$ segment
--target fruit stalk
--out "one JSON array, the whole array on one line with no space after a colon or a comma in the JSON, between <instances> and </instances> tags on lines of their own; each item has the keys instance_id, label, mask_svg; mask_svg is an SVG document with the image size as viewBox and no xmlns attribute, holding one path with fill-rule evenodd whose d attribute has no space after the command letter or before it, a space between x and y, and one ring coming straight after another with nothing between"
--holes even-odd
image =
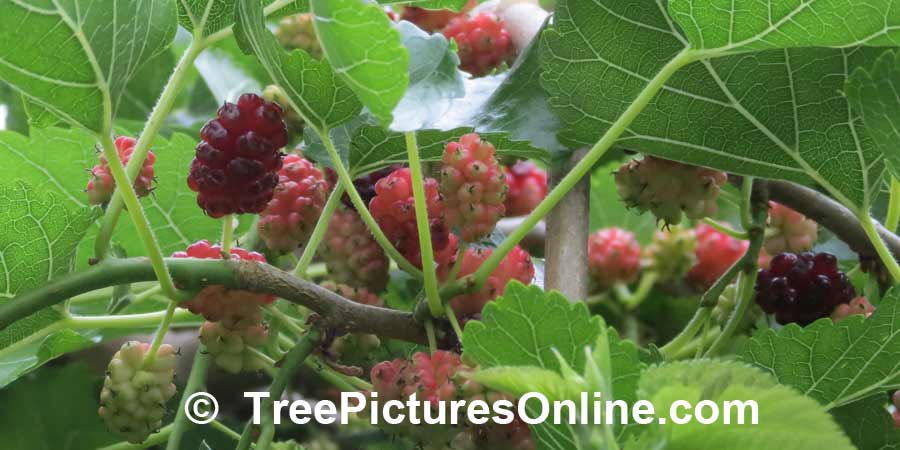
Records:
<instances>
[{"instance_id":1,"label":"fruit stalk","mask_svg":"<svg viewBox=\"0 0 900 450\"><path fill-rule=\"evenodd\" d=\"M179 294L166 267L160 246L154 235L144 211L137 197L132 184L120 160L115 146L109 134L102 134L101 139L101 144L117 186L116 192L120 193L132 219L133 224L141 241L144 245L162 289L162 293L174 301L178 299ZM139 160L136 149L132 156L131 161Z\"/></svg>"},{"instance_id":2,"label":"fruit stalk","mask_svg":"<svg viewBox=\"0 0 900 450\"><path fill-rule=\"evenodd\" d=\"M410 166L410 170L420 248L426 297L432 317L440 317L444 312L438 292L437 279L434 264L434 258L424 183L416 136L415 132L405 132L405 139Z\"/></svg>"},{"instance_id":3,"label":"fruit stalk","mask_svg":"<svg viewBox=\"0 0 900 450\"><path fill-rule=\"evenodd\" d=\"M294 274L298 277L302 278L306 278L307 270L328 228L330 220L339 204L344 191L343 185L339 184L334 188L327 201L323 209L303 252L294 270Z\"/></svg>"},{"instance_id":4,"label":"fruit stalk","mask_svg":"<svg viewBox=\"0 0 900 450\"><path fill-rule=\"evenodd\" d=\"M126 169L129 179L133 179L137 176L150 149L152 142L159 132L171 110L196 59L205 48L205 44L194 38L177 64L165 87L151 113L138 139ZM95 258L100 261L107 256L112 235L125 204L121 188L122 184L117 181L117 188L102 220L98 234L95 241Z\"/></svg>"},{"instance_id":5,"label":"fruit stalk","mask_svg":"<svg viewBox=\"0 0 900 450\"><path fill-rule=\"evenodd\" d=\"M274 378L269 391L269 397L264 400L261 409L262 429L255 448L259 450L267 450L274 436L274 426L272 404L277 399L281 399L289 381L299 367L317 347L321 336L320 331L311 328L308 333L290 350L281 362L281 366ZM251 446L253 426L251 420L245 427L236 450L248 450Z\"/></svg>"},{"instance_id":6,"label":"fruit stalk","mask_svg":"<svg viewBox=\"0 0 900 450\"><path fill-rule=\"evenodd\" d=\"M209 360L209 355L204 346L202 344L197 347L189 377L184 389L175 418L172 425L173 427L166 446L166 450L178 450L180 447L181 439L189 424L186 417L185 406L189 397L196 392L201 390L205 384Z\"/></svg>"},{"instance_id":7,"label":"fruit stalk","mask_svg":"<svg viewBox=\"0 0 900 450\"><path fill-rule=\"evenodd\" d=\"M900 266L889 249L876 227L874 220L868 212L861 212L858 218L866 234L874 247L882 262L890 273L895 283L900 283Z\"/></svg>"}]
</instances>

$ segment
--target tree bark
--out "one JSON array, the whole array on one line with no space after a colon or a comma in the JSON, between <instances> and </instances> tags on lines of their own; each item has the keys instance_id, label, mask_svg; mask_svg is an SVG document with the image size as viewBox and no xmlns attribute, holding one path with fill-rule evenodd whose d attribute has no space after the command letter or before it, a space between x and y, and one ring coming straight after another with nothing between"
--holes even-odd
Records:
<instances>
[{"instance_id":1,"label":"tree bark","mask_svg":"<svg viewBox=\"0 0 900 450\"><path fill-rule=\"evenodd\" d=\"M570 191L550 213L546 219L545 260L545 273L544 286L545 290L557 290L573 302L578 302L588 297L587 241L589 232L590 204L590 177L586 176ZM573 166L584 157L588 149L582 149L573 153L570 161L561 168L551 171L551 182L554 184L564 177Z\"/></svg>"}]
</instances>

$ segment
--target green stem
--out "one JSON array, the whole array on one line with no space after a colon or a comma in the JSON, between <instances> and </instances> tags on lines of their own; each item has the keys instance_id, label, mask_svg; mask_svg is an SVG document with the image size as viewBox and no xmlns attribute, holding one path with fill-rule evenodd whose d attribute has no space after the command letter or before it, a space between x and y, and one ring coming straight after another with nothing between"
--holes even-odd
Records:
<instances>
[{"instance_id":1,"label":"green stem","mask_svg":"<svg viewBox=\"0 0 900 450\"><path fill-rule=\"evenodd\" d=\"M461 269L462 264L467 250L469 245L470 244L466 242L460 243L454 264L452 267L450 272L444 282L452 282L456 280Z\"/></svg>"},{"instance_id":2,"label":"green stem","mask_svg":"<svg viewBox=\"0 0 900 450\"><path fill-rule=\"evenodd\" d=\"M217 420L213 420L210 424L211 427L219 431L223 434L237 441L241 440L240 439L240 434L230 428Z\"/></svg>"},{"instance_id":3,"label":"green stem","mask_svg":"<svg viewBox=\"0 0 900 450\"><path fill-rule=\"evenodd\" d=\"M276 305L273 305L266 308L266 309L279 323L288 328L299 337L305 334L306 330L301 327L288 315L279 309Z\"/></svg>"},{"instance_id":4,"label":"green stem","mask_svg":"<svg viewBox=\"0 0 900 450\"><path fill-rule=\"evenodd\" d=\"M155 361L157 351L162 344L173 320L175 311L178 303L174 300L170 300L162 320L159 326L156 334L153 340L142 365L143 368L150 368Z\"/></svg>"},{"instance_id":5,"label":"green stem","mask_svg":"<svg viewBox=\"0 0 900 450\"><path fill-rule=\"evenodd\" d=\"M269 390L269 397L263 400L261 407L262 430L256 445L257 450L267 450L274 436L273 403L276 399L281 399L289 381L298 368L317 347L321 336L319 330L311 329L285 356L281 363L281 368L277 371ZM248 421L242 434L236 450L249 450L252 438L253 423Z\"/></svg>"},{"instance_id":6,"label":"green stem","mask_svg":"<svg viewBox=\"0 0 900 450\"><path fill-rule=\"evenodd\" d=\"M221 245L223 258L230 259L230 253L234 236L234 216L229 214L223 217L223 226L222 243Z\"/></svg>"},{"instance_id":7,"label":"green stem","mask_svg":"<svg viewBox=\"0 0 900 450\"><path fill-rule=\"evenodd\" d=\"M141 450L165 443L173 429L173 425L170 424L162 428L157 432L149 436L148 439L141 443L137 444L127 442L123 442L96 449L99 450Z\"/></svg>"},{"instance_id":8,"label":"green stem","mask_svg":"<svg viewBox=\"0 0 900 450\"><path fill-rule=\"evenodd\" d=\"M332 367L324 362L321 357L307 359L307 365L314 370L327 381L343 391L354 391L358 390L369 391L374 388L371 384L362 379L344 374L337 371Z\"/></svg>"},{"instance_id":9,"label":"green stem","mask_svg":"<svg viewBox=\"0 0 900 450\"><path fill-rule=\"evenodd\" d=\"M410 169L415 211L424 279L424 286L429 307L433 317L439 317L444 313L438 291L438 286L434 262L434 258L424 183L416 136L416 132L405 132L405 138Z\"/></svg>"},{"instance_id":10,"label":"green stem","mask_svg":"<svg viewBox=\"0 0 900 450\"><path fill-rule=\"evenodd\" d=\"M122 315L100 316L70 316L65 321L66 326L75 329L94 329L115 328L120 329L149 327L158 324L168 315L168 310L155 312L138 314ZM173 320L184 321L188 321L197 317L188 311L183 309L178 309L173 316Z\"/></svg>"},{"instance_id":11,"label":"green stem","mask_svg":"<svg viewBox=\"0 0 900 450\"><path fill-rule=\"evenodd\" d=\"M188 398L196 392L201 391L205 385L209 360L209 356L202 344L196 349L190 375L183 392L173 424L173 428L167 443L166 450L180 450L182 436L190 424L186 416L185 408Z\"/></svg>"},{"instance_id":12,"label":"green stem","mask_svg":"<svg viewBox=\"0 0 900 450\"><path fill-rule=\"evenodd\" d=\"M311 279L316 278L320 278L325 276L328 274L327 267L324 263L316 263L310 265L306 271L306 275Z\"/></svg>"},{"instance_id":13,"label":"green stem","mask_svg":"<svg viewBox=\"0 0 900 450\"><path fill-rule=\"evenodd\" d=\"M558 204L563 198L594 166L638 116L663 87L668 79L679 69L693 60L690 49L685 49L665 65L648 83L629 106L590 150L526 218L496 249L474 274L475 287L480 287L505 257L521 240L525 238L532 228Z\"/></svg>"},{"instance_id":14,"label":"green stem","mask_svg":"<svg viewBox=\"0 0 900 450\"><path fill-rule=\"evenodd\" d=\"M753 177L745 177L742 182L741 189L741 206L740 210L741 226L748 231L753 224L754 220L750 205L752 204L753 186ZM764 222L762 226L766 226Z\"/></svg>"},{"instance_id":15,"label":"green stem","mask_svg":"<svg viewBox=\"0 0 900 450\"><path fill-rule=\"evenodd\" d=\"M721 332L712 343L704 356L709 357L714 356L719 353L743 321L746 314L752 304L755 284L758 272L748 273L741 274L738 283L737 304L723 327Z\"/></svg>"},{"instance_id":16,"label":"green stem","mask_svg":"<svg viewBox=\"0 0 900 450\"><path fill-rule=\"evenodd\" d=\"M895 283L900 283L900 266L888 248L876 229L873 218L867 213L860 213L858 218L866 234L875 248L883 263L890 273Z\"/></svg>"},{"instance_id":17,"label":"green stem","mask_svg":"<svg viewBox=\"0 0 900 450\"><path fill-rule=\"evenodd\" d=\"M341 158L330 137L330 130L316 130L328 152L335 170L341 183L344 187L358 213L372 233L375 239L388 255L392 259L396 262L401 269L417 277L423 277L422 272L403 257L388 239L373 217L353 184L349 173L345 167Z\"/></svg>"},{"instance_id":18,"label":"green stem","mask_svg":"<svg viewBox=\"0 0 900 450\"><path fill-rule=\"evenodd\" d=\"M641 278L637 289L634 293L630 293L625 297L620 297L619 300L628 310L634 310L647 298L659 277L657 273L652 271L648 271L643 274Z\"/></svg>"},{"instance_id":19,"label":"green stem","mask_svg":"<svg viewBox=\"0 0 900 450\"><path fill-rule=\"evenodd\" d=\"M142 167L153 141L161 129L175 102L196 59L205 48L204 43L194 39L181 57L151 113L136 143L131 157L128 162L127 169L128 179L135 179ZM124 207L132 208L124 197L126 193L122 191L122 184L117 180L117 188L113 194L110 203L102 220L95 242L95 258L101 260L107 256L112 236L119 218Z\"/></svg>"},{"instance_id":20,"label":"green stem","mask_svg":"<svg viewBox=\"0 0 900 450\"><path fill-rule=\"evenodd\" d=\"M306 272L315 255L318 248L329 226L331 218L340 203L341 198L344 192L343 186L339 184L333 189L322 211L314 229L298 262L295 268L294 273L297 277L306 278Z\"/></svg>"},{"instance_id":21,"label":"green stem","mask_svg":"<svg viewBox=\"0 0 900 450\"><path fill-rule=\"evenodd\" d=\"M269 356L256 348L247 346L245 349L247 351L251 354L255 356L264 363L269 366L275 367L277 363L274 359Z\"/></svg>"},{"instance_id":22,"label":"green stem","mask_svg":"<svg viewBox=\"0 0 900 450\"><path fill-rule=\"evenodd\" d=\"M891 176L890 192L888 213L885 220L885 226L889 231L893 233L897 231L898 225L900 225L900 180Z\"/></svg>"},{"instance_id":23,"label":"green stem","mask_svg":"<svg viewBox=\"0 0 900 450\"><path fill-rule=\"evenodd\" d=\"M659 349L660 353L664 356L666 360L670 360L684 348L697 334L709 318L711 312L711 308L701 306L690 321L680 333L668 343Z\"/></svg>"},{"instance_id":24,"label":"green stem","mask_svg":"<svg viewBox=\"0 0 900 450\"><path fill-rule=\"evenodd\" d=\"M443 307L446 308L444 312L450 323L460 342L462 341L463 335L463 331L456 317L456 315L449 302Z\"/></svg>"},{"instance_id":25,"label":"green stem","mask_svg":"<svg viewBox=\"0 0 900 450\"><path fill-rule=\"evenodd\" d=\"M727 225L708 217L703 219L703 222L720 232L725 234L736 239L743 240L749 239L749 235L745 232L736 230Z\"/></svg>"},{"instance_id":26,"label":"green stem","mask_svg":"<svg viewBox=\"0 0 900 450\"><path fill-rule=\"evenodd\" d=\"M437 351L437 343L433 321L431 318L424 323L424 327L426 331L427 340L431 354Z\"/></svg>"}]
</instances>

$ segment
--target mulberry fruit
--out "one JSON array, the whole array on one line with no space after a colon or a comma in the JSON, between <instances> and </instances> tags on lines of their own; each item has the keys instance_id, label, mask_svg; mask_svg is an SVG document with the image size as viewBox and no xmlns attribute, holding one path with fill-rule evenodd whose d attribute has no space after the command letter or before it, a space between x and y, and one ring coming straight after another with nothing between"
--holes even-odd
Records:
<instances>
[{"instance_id":1,"label":"mulberry fruit","mask_svg":"<svg viewBox=\"0 0 900 450\"><path fill-rule=\"evenodd\" d=\"M458 142L452 142L448 144L442 158L440 190L445 203L445 216L450 226L459 228L462 239L466 242L474 242L490 234L505 212L505 202L507 188L505 175L495 157L496 150L492 144L482 141L477 133L463 135Z\"/></svg>"},{"instance_id":2,"label":"mulberry fruit","mask_svg":"<svg viewBox=\"0 0 900 450\"><path fill-rule=\"evenodd\" d=\"M355 179L353 184L364 203L368 205L373 197L376 195L375 186L379 180L388 176L396 170L403 167L399 165L391 165ZM342 197L343 204L349 208L355 208L350 199L349 195L345 193Z\"/></svg>"},{"instance_id":3,"label":"mulberry fruit","mask_svg":"<svg viewBox=\"0 0 900 450\"><path fill-rule=\"evenodd\" d=\"M770 201L769 206L768 227L771 231L767 232L763 247L769 255L775 255L786 252L799 253L811 250L815 244L818 237L818 227L816 222L808 219L800 213L778 203Z\"/></svg>"},{"instance_id":4,"label":"mulberry fruit","mask_svg":"<svg viewBox=\"0 0 900 450\"><path fill-rule=\"evenodd\" d=\"M290 137L298 139L302 136L305 123L302 117L292 108L285 92L278 85L269 85L264 88L262 96L266 101L276 103L283 111L283 119Z\"/></svg>"},{"instance_id":5,"label":"mulberry fruit","mask_svg":"<svg viewBox=\"0 0 900 450\"><path fill-rule=\"evenodd\" d=\"M384 290L389 279L389 262L383 250L375 240L370 231L356 211L351 209L336 211L331 218L322 249L323 258L330 276L337 282L356 287L363 287L375 292L380 292Z\"/></svg>"},{"instance_id":6,"label":"mulberry fruit","mask_svg":"<svg viewBox=\"0 0 900 450\"><path fill-rule=\"evenodd\" d=\"M231 329L218 322L206 322L200 327L199 339L204 344L212 359L217 365L226 371L233 374L260 370L266 365L257 355L249 350L251 348L260 349L265 345L268 335L266 327L261 324L250 325L239 329Z\"/></svg>"},{"instance_id":7,"label":"mulberry fruit","mask_svg":"<svg viewBox=\"0 0 900 450\"><path fill-rule=\"evenodd\" d=\"M854 315L861 315L865 317L868 317L875 312L876 308L864 297L858 297L845 304L839 304L831 314L831 318L836 322Z\"/></svg>"},{"instance_id":8,"label":"mulberry fruit","mask_svg":"<svg viewBox=\"0 0 900 450\"><path fill-rule=\"evenodd\" d=\"M508 64L513 61L516 51L504 22L491 13L481 13L474 17L462 16L451 20L443 31L445 38L456 40L460 62L460 69L477 77L487 75L493 70L501 67L504 63Z\"/></svg>"},{"instance_id":9,"label":"mulberry fruit","mask_svg":"<svg viewBox=\"0 0 900 450\"><path fill-rule=\"evenodd\" d=\"M315 59L321 59L323 55L323 51L315 32L312 13L303 13L285 17L279 21L275 34L277 40L285 49L290 50L300 49L306 52Z\"/></svg>"},{"instance_id":10,"label":"mulberry fruit","mask_svg":"<svg viewBox=\"0 0 900 450\"><path fill-rule=\"evenodd\" d=\"M681 222L683 212L690 219L699 219L713 215L718 211L716 202L721 186L728 180L725 173L711 169L693 166L649 156L645 156L642 160L632 160L621 167L615 174L618 193L627 206L636 208L642 212L648 210L665 223L674 225Z\"/></svg>"},{"instance_id":11,"label":"mulberry fruit","mask_svg":"<svg viewBox=\"0 0 900 450\"><path fill-rule=\"evenodd\" d=\"M222 322L227 328L236 329L261 322L261 306L274 302L275 297L239 290L228 289L220 285L212 285L204 288L193 298L180 304L193 313L201 315L209 321L214 322ZM192 244L185 252L176 252L172 257L179 258L222 259L222 248L218 245L212 245L206 240ZM263 263L267 260L263 255L238 248L232 248L230 252L231 259Z\"/></svg>"},{"instance_id":12,"label":"mulberry fruit","mask_svg":"<svg viewBox=\"0 0 900 450\"><path fill-rule=\"evenodd\" d=\"M672 227L666 231L657 231L654 235L651 244L646 247L642 266L647 270L655 272L661 282L672 282L677 281L684 277L696 262L697 236L693 230L677 227Z\"/></svg>"},{"instance_id":13,"label":"mulberry fruit","mask_svg":"<svg viewBox=\"0 0 900 450\"><path fill-rule=\"evenodd\" d=\"M278 172L279 181L274 191L274 196L266 208L260 215L258 223L258 232L268 248L278 251L288 252L305 243L313 231L326 202L330 188L321 171L302 156L292 154L285 157L283 166Z\"/></svg>"},{"instance_id":14,"label":"mulberry fruit","mask_svg":"<svg viewBox=\"0 0 900 450\"><path fill-rule=\"evenodd\" d=\"M410 172L409 168L401 168L378 181L375 186L376 194L372 199L369 206L370 211L384 233L401 254L412 264L421 268L421 255ZM425 187L427 214L429 218L432 244L436 262L440 264L449 261L455 253L446 251L455 246L456 239L450 231L444 220L444 205L439 194L437 181L427 177L424 181Z\"/></svg>"},{"instance_id":15,"label":"mulberry fruit","mask_svg":"<svg viewBox=\"0 0 900 450\"><path fill-rule=\"evenodd\" d=\"M520 161L505 170L508 189L505 205L507 216L521 216L529 214L546 197L548 190L548 180L547 173L529 161Z\"/></svg>"},{"instance_id":16,"label":"mulberry fruit","mask_svg":"<svg viewBox=\"0 0 900 450\"><path fill-rule=\"evenodd\" d=\"M738 240L721 232L706 224L700 224L696 229L697 246L695 251L696 262L690 269L687 275L689 282L700 289L705 290L711 286L737 261L745 254L749 246L749 242L742 240Z\"/></svg>"},{"instance_id":17,"label":"mulberry fruit","mask_svg":"<svg viewBox=\"0 0 900 450\"><path fill-rule=\"evenodd\" d=\"M634 234L618 228L608 228L597 231L590 236L588 242L588 265L590 276L598 285L602 289L607 289L618 283L631 283L637 280L639 274L641 262L641 248L636 239Z\"/></svg>"},{"instance_id":18,"label":"mulberry fruit","mask_svg":"<svg viewBox=\"0 0 900 450\"><path fill-rule=\"evenodd\" d=\"M99 164L93 167L90 172L91 176L86 189L90 203L96 205L106 204L110 199L115 189L115 182L109 167L106 157L101 153L99 157ZM155 175L154 169L155 155L151 150L144 160L142 168L134 182L133 186L138 197L148 196L152 189L152 185ZM115 139L115 146L120 160L123 165L127 165L133 152L136 142L133 138L121 136Z\"/></svg>"},{"instance_id":19,"label":"mulberry fruit","mask_svg":"<svg viewBox=\"0 0 900 450\"><path fill-rule=\"evenodd\" d=\"M218 118L208 122L201 130L202 141L198 144L188 180L188 187L198 193L197 204L211 217L218 218L228 214L261 213L271 199L279 178L277 172L281 168L283 155L280 150L287 144L287 133L282 117L282 111L278 104L267 102L255 94L243 94L236 104L226 103L218 110Z\"/></svg>"},{"instance_id":20,"label":"mulberry fruit","mask_svg":"<svg viewBox=\"0 0 900 450\"><path fill-rule=\"evenodd\" d=\"M100 396L99 415L113 431L121 434L131 443L140 443L146 440L151 433L159 429L166 414L166 404L175 394L174 376L176 363L176 351L172 346L164 344L159 347L152 364L143 368L151 344L133 341L124 344L111 359Z\"/></svg>"},{"instance_id":21,"label":"mulberry fruit","mask_svg":"<svg viewBox=\"0 0 900 450\"><path fill-rule=\"evenodd\" d=\"M405 20L410 22L422 29L430 33L443 29L452 20L459 17L463 17L477 5L477 0L469 0L462 10L459 12L444 9L438 10L424 9L426 8L406 6L401 15L401 20Z\"/></svg>"},{"instance_id":22,"label":"mulberry fruit","mask_svg":"<svg viewBox=\"0 0 900 450\"><path fill-rule=\"evenodd\" d=\"M839 271L836 257L828 253L804 253L800 254L784 253L773 258L769 269L760 270L756 285L756 301L766 313L775 315L776 320L782 324L795 323L806 325L818 319L829 316L839 305L849 303L855 296L855 291L846 275Z\"/></svg>"},{"instance_id":23,"label":"mulberry fruit","mask_svg":"<svg viewBox=\"0 0 900 450\"><path fill-rule=\"evenodd\" d=\"M530 284L534 276L534 265L528 252L517 246L506 256L487 279L483 287L478 291L457 296L452 299L450 304L458 318L464 319L479 314L487 303L503 294L506 286L511 280L516 280L525 284ZM494 251L490 248L469 248L463 257L458 276L461 277L469 275L475 272ZM449 272L449 266L443 266L438 268L441 278L446 278Z\"/></svg>"}]
</instances>

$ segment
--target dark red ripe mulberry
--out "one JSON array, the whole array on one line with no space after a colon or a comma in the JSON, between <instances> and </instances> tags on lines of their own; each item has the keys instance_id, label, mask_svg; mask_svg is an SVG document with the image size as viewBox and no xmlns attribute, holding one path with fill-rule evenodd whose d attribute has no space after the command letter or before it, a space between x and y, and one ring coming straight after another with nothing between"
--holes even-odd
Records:
<instances>
[{"instance_id":1,"label":"dark red ripe mulberry","mask_svg":"<svg viewBox=\"0 0 900 450\"><path fill-rule=\"evenodd\" d=\"M287 144L287 132L282 117L282 109L275 103L267 102L255 94L243 94L236 104L226 103L219 109L217 118L208 122L201 130L202 140L196 149L196 156L192 163L188 184L193 191L198 192L198 205L210 216L216 218L229 214L258 213L263 211L273 196L274 189L279 179L277 172L282 166L282 154L280 150Z\"/></svg>"},{"instance_id":2,"label":"dark red ripe mulberry","mask_svg":"<svg viewBox=\"0 0 900 450\"><path fill-rule=\"evenodd\" d=\"M855 296L855 291L845 274L839 271L836 257L828 253L804 253L800 254L784 253L773 258L769 269L760 269L756 287L756 301L766 313L775 315L776 320L781 324L794 323L806 325L820 318L827 317L841 304L849 303Z\"/></svg>"},{"instance_id":3,"label":"dark red ripe mulberry","mask_svg":"<svg viewBox=\"0 0 900 450\"><path fill-rule=\"evenodd\" d=\"M504 21L489 13L481 13L474 17L459 17L452 20L443 31L445 38L456 40L460 62L460 68L474 76L483 76L498 68L504 63L509 63L514 59L515 49Z\"/></svg>"}]
</instances>

